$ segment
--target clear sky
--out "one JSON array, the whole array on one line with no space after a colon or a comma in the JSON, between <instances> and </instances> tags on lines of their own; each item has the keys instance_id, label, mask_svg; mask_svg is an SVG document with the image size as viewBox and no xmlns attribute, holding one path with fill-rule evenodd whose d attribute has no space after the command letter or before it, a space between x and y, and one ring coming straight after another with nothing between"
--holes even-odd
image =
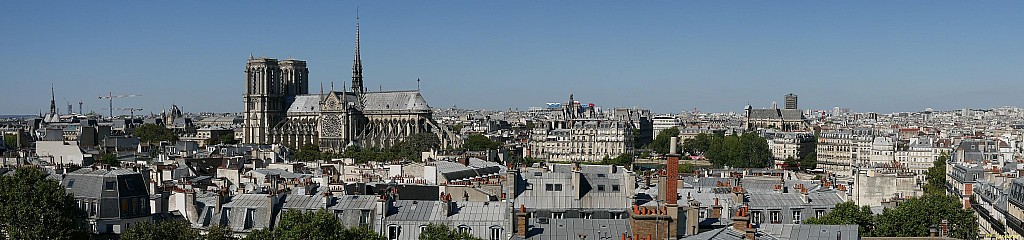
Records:
<instances>
[{"instance_id":1,"label":"clear sky","mask_svg":"<svg viewBox=\"0 0 1024 240\"><path fill-rule=\"evenodd\" d=\"M249 54L283 59L290 57L309 61L311 93L334 81L337 88L350 81L356 7L360 7L362 52L367 89L416 89L416 78L422 79L422 92L433 107L520 109L566 99L571 91L577 99L607 107L643 107L662 113L686 111L740 111L746 103L762 108L792 92L799 95L801 108L828 109L838 106L858 111L919 111L928 107L939 109L982 108L1024 104L1024 1L641 1L324 1L140 1L124 2L102 1L6 1L0 13L0 114L32 114L48 108L50 82L56 85L58 108L83 100L86 111L106 112L106 102L96 98L109 92L142 94L143 97L115 100L115 107L143 107L148 114L177 104L185 111L242 112L243 68Z\"/></svg>"}]
</instances>

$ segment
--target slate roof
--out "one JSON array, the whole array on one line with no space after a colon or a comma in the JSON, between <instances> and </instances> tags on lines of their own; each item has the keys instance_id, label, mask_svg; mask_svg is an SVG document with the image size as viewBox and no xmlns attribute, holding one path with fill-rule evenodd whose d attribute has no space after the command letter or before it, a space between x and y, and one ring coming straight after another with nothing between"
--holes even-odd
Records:
<instances>
[{"instance_id":1,"label":"slate roof","mask_svg":"<svg viewBox=\"0 0 1024 240\"><path fill-rule=\"evenodd\" d=\"M455 222L462 225L473 226L488 226L499 225L509 213L505 211L505 206L497 202L455 202L456 209L454 214L449 215L444 212L446 203L438 201L397 200L394 204L395 208L387 218L388 223L400 223L404 222L421 223L424 225L433 222Z\"/></svg>"},{"instance_id":2,"label":"slate roof","mask_svg":"<svg viewBox=\"0 0 1024 240\"><path fill-rule=\"evenodd\" d=\"M776 239L785 240L791 239L796 240L810 239L835 240L854 240L858 239L858 225L811 225L789 224L764 224L758 227L758 232L772 237Z\"/></svg>"},{"instance_id":3,"label":"slate roof","mask_svg":"<svg viewBox=\"0 0 1024 240\"><path fill-rule=\"evenodd\" d=\"M754 119L770 119L793 120L801 120L805 119L801 111L797 109L750 109L749 118Z\"/></svg>"},{"instance_id":4,"label":"slate roof","mask_svg":"<svg viewBox=\"0 0 1024 240\"><path fill-rule=\"evenodd\" d=\"M363 111L371 113L376 112L403 111L431 111L430 107L422 96L419 91L397 91L375 92L368 92L364 94L364 100ZM322 95L318 94L296 95L290 102L287 113L318 113L321 111L319 103ZM355 102L359 100L351 93L336 92L334 93L344 97L346 102Z\"/></svg>"},{"instance_id":5,"label":"slate roof","mask_svg":"<svg viewBox=\"0 0 1024 240\"><path fill-rule=\"evenodd\" d=\"M365 93L364 111L393 111L397 110L414 111L431 111L429 106L418 91L390 91L388 92L371 92Z\"/></svg>"},{"instance_id":6,"label":"slate roof","mask_svg":"<svg viewBox=\"0 0 1024 240\"><path fill-rule=\"evenodd\" d=\"M583 189L583 195L578 199L574 196L572 184L572 173L561 172L564 170L557 167L551 172L543 172L535 170L525 170L518 175L522 179L517 179L518 189L523 189L516 197L516 202L525 204L528 209L564 209L597 208L607 209L614 208L622 209L628 207L633 193L627 192L628 188L627 183L623 177L629 175L624 172L619 172L615 174L608 173L609 169L604 168L605 171L597 171L601 168L582 168L583 180L581 184ZM563 185L561 191L548 191L545 187L549 184L555 185L559 184ZM598 191L598 185L605 185L605 191ZM611 185L619 185L619 191L613 191ZM526 189L528 183L531 187Z\"/></svg>"},{"instance_id":7,"label":"slate roof","mask_svg":"<svg viewBox=\"0 0 1024 240\"><path fill-rule=\"evenodd\" d=\"M790 224L763 224L757 228L756 239L779 240L812 240L816 239L825 240L854 240L859 239L858 229L858 225L812 225ZM697 235L681 238L687 240L693 239L708 240L734 240L745 239L743 233L732 228L722 228L700 233Z\"/></svg>"},{"instance_id":8,"label":"slate roof","mask_svg":"<svg viewBox=\"0 0 1024 240\"><path fill-rule=\"evenodd\" d=\"M581 235L586 236L586 239L619 239L624 232L628 236L632 237L631 228L629 224L629 219L582 219L578 218L556 219L548 219L548 222L543 224L538 222L536 218L530 218L528 223L531 227L526 239L552 240L573 239L580 239Z\"/></svg>"},{"instance_id":9,"label":"slate roof","mask_svg":"<svg viewBox=\"0 0 1024 240\"><path fill-rule=\"evenodd\" d=\"M78 197L94 198L124 196L141 196L148 195L146 188L145 183L141 174L127 169L108 170L102 169L83 168L67 174L61 181L62 185L66 187L67 191ZM116 181L116 195L105 195L104 183L108 180Z\"/></svg>"},{"instance_id":10,"label":"slate roof","mask_svg":"<svg viewBox=\"0 0 1024 240\"><path fill-rule=\"evenodd\" d=\"M444 161L439 161L433 162L437 170L446 180L451 181L462 179L467 179L477 177L481 177L494 174L502 174L506 172L506 167L498 163L486 161L476 158L470 158L468 166L456 162Z\"/></svg>"}]
</instances>

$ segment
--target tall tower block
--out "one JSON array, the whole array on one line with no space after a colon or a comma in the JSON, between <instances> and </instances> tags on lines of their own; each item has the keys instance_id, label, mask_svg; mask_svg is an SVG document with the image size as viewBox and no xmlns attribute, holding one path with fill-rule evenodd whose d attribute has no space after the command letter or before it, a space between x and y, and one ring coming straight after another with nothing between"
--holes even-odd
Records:
<instances>
[{"instance_id":1,"label":"tall tower block","mask_svg":"<svg viewBox=\"0 0 1024 240\"><path fill-rule=\"evenodd\" d=\"M797 95L790 93L785 96L785 109L798 109L798 100Z\"/></svg>"}]
</instances>

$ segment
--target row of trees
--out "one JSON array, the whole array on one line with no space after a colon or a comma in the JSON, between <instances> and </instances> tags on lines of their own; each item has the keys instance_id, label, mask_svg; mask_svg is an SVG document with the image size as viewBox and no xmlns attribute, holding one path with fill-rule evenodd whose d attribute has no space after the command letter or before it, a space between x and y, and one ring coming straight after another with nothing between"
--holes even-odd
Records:
<instances>
[{"instance_id":1,"label":"row of trees","mask_svg":"<svg viewBox=\"0 0 1024 240\"><path fill-rule=\"evenodd\" d=\"M372 240L383 240L385 237L365 227L347 227L333 214L326 210L311 211L289 210L284 212L281 219L273 229L263 229L254 231L243 239L249 240L294 240L317 239L349 239ZM206 234L201 234L199 230L192 228L188 222L183 220L154 223L146 223L133 226L121 235L121 239L130 240L214 240L233 239L230 229L224 226L214 226L209 229ZM432 223L427 225L417 238L421 240L477 240L481 239L466 233L460 232L445 225Z\"/></svg>"},{"instance_id":2,"label":"row of trees","mask_svg":"<svg viewBox=\"0 0 1024 240\"><path fill-rule=\"evenodd\" d=\"M691 139L687 139L683 144L682 149L692 154L702 154L713 164L718 167L727 166L741 168L759 168L772 166L773 158L766 139L757 134L751 133L740 135L733 134L727 136L723 134L710 134L702 133Z\"/></svg>"},{"instance_id":3,"label":"row of trees","mask_svg":"<svg viewBox=\"0 0 1024 240\"><path fill-rule=\"evenodd\" d=\"M949 158L948 154L943 154L935 162L927 174L928 183L924 186L925 192L924 196L906 199L895 207L886 209L879 215L873 215L869 207L865 206L859 207L853 202L840 203L830 212L822 217L807 219L805 224L858 224L861 237L925 237L929 236L931 228L938 228L943 220L948 221L948 231L950 237L962 239L978 239L978 232L979 226L976 217L971 209L965 209L959 198L945 194L945 164Z\"/></svg>"},{"instance_id":4,"label":"row of trees","mask_svg":"<svg viewBox=\"0 0 1024 240\"><path fill-rule=\"evenodd\" d=\"M429 133L417 133L406 138L405 140L387 148L365 148L354 146L348 148L341 154L320 151L319 147L315 145L303 145L295 152L294 159L298 161L309 162L324 159L328 159L340 157L353 158L358 162L379 161L389 161L399 159L418 161L422 152L428 151L440 147L440 140L436 135Z\"/></svg>"}]
</instances>

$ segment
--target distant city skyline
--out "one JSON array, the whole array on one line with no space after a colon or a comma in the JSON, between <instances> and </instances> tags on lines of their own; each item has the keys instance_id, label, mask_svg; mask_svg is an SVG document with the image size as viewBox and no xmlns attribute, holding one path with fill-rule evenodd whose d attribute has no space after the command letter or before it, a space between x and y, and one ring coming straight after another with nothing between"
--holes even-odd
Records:
<instances>
[{"instance_id":1,"label":"distant city skyline","mask_svg":"<svg viewBox=\"0 0 1024 240\"><path fill-rule=\"evenodd\" d=\"M854 2L599 2L421 2L394 2L240 3L218 2L159 3L13 2L4 5L9 10L1 16L0 53L8 62L0 66L5 85L0 94L0 114L32 114L49 109L50 82L55 85L57 108L64 113L68 101L76 111L81 100L85 111L106 114L107 101L96 97L108 94L143 94L140 98L116 99L113 106L143 108L142 114L157 113L175 104L187 112L241 112L245 60L251 54L282 59L292 58L308 60L310 93L319 91L320 84L340 90L350 79L356 8L360 8L363 67L367 89L398 90L420 88L432 107L504 110L543 107L546 102L565 102L571 92L579 100L605 107L641 107L660 113L700 112L740 112L747 103L758 109L770 106L773 101L783 107L785 94L798 94L800 109L829 110L836 106L860 112L891 112L1022 106L1024 96L1016 93L1024 87L1024 17L1024 3L1011 0L982 4L948 1Z\"/></svg>"}]
</instances>

